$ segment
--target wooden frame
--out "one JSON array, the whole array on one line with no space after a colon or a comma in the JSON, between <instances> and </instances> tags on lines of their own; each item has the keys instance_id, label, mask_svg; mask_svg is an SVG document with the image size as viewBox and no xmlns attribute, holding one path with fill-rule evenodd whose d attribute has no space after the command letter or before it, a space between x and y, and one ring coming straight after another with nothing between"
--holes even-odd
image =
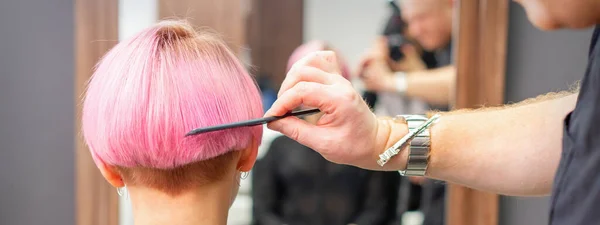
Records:
<instances>
[{"instance_id":1,"label":"wooden frame","mask_svg":"<svg viewBox=\"0 0 600 225\"><path fill-rule=\"evenodd\" d=\"M91 75L93 68L102 55L118 42L118 0L75 0L75 86L76 124L75 173L76 206L75 219L77 225L119 225L118 196L115 189L102 177L80 135L81 97L85 88L85 84Z\"/></svg>"},{"instance_id":2,"label":"wooden frame","mask_svg":"<svg viewBox=\"0 0 600 225\"><path fill-rule=\"evenodd\" d=\"M238 0L221 0L217 1L211 0L158 0L158 13L159 19L184 19L188 21L197 28L209 28L214 31L223 38L232 50L239 55L245 43L245 14L242 2Z\"/></svg>"},{"instance_id":3,"label":"wooden frame","mask_svg":"<svg viewBox=\"0 0 600 225\"><path fill-rule=\"evenodd\" d=\"M93 72L93 68L99 59L111 48L118 43L118 0L75 0L75 85L76 125L75 150L75 188L76 192L75 213L75 220L77 225L119 225L119 199L115 189L104 179L93 161L89 151L85 145L80 134L81 105L82 95L85 89L85 84ZM159 11L161 18L179 16L190 19L196 27L208 26L212 27L224 34L226 40L234 50L238 51L244 42L244 34L241 7L239 1L232 0L222 1L202 1L180 0L181 4L176 4L172 0L168 3L164 0L159 0ZM205 21L205 16L213 16L215 24L201 24L197 21ZM175 13L179 10L187 10L187 7L204 11L187 11L183 14ZM171 8L172 4L177 5L177 8ZM228 21L224 24L217 21ZM168 12L174 12L170 16ZM205 15L201 17L194 15Z\"/></svg>"},{"instance_id":4,"label":"wooden frame","mask_svg":"<svg viewBox=\"0 0 600 225\"><path fill-rule=\"evenodd\" d=\"M272 79L273 87L278 90L286 75L287 71L287 62L289 57L295 49L303 43L304 4L304 0L251 0L252 8L248 20L248 25L246 28L248 45L251 51L252 64L255 70L254 72L256 76L266 76Z\"/></svg>"},{"instance_id":5,"label":"wooden frame","mask_svg":"<svg viewBox=\"0 0 600 225\"><path fill-rule=\"evenodd\" d=\"M508 22L508 12L509 4L508 0L457 0L455 4L455 25L454 29L455 39L455 59L457 72L455 108L473 108L492 105L503 105L504 93L505 69ZM499 202L496 194L482 192L457 185L449 185L447 192L447 211L446 216L448 225L493 225L498 223L498 216Z\"/></svg>"}]
</instances>

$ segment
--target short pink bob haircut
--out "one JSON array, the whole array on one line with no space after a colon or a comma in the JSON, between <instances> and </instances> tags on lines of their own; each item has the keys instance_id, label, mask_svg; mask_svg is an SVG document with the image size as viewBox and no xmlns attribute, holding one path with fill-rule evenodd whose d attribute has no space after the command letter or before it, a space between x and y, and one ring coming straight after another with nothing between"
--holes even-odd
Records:
<instances>
[{"instance_id":1,"label":"short pink bob haircut","mask_svg":"<svg viewBox=\"0 0 600 225\"><path fill-rule=\"evenodd\" d=\"M345 78L349 80L351 79L351 74L349 69L347 65L344 61L340 56L338 52L330 48L330 47L326 42L318 40L314 40L305 43L296 48L288 59L287 70L288 71L290 70L294 63L301 59L305 56L313 52L322 51L332 50L336 53L338 62L340 67L341 75Z\"/></svg>"},{"instance_id":2,"label":"short pink bob haircut","mask_svg":"<svg viewBox=\"0 0 600 225\"><path fill-rule=\"evenodd\" d=\"M166 171L182 168L194 163L204 161L246 148L254 141L259 144L262 137L262 126L233 129L208 133L185 138L186 133L195 128L262 117L263 113L261 100L256 83L239 61L220 39L209 33L197 33L187 22L163 21L118 44L102 58L89 82L83 103L82 122L83 135L95 162L120 168L142 168L147 170ZM203 165L205 169L215 170L219 165ZM150 181L150 183L159 183L163 181Z\"/></svg>"}]
</instances>

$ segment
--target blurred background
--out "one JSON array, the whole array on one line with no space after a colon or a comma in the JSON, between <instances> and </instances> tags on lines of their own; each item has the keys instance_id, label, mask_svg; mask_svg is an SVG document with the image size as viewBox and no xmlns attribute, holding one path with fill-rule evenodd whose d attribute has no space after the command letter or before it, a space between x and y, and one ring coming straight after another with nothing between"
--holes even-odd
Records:
<instances>
[{"instance_id":1,"label":"blurred background","mask_svg":"<svg viewBox=\"0 0 600 225\"><path fill-rule=\"evenodd\" d=\"M263 103L267 109L287 72L288 61L295 49L305 43L316 40L323 41L346 62L354 86L368 98L375 98L379 105L386 104L386 94L367 85L358 71L363 57L376 49L380 37L391 39L395 33L384 32L396 13L391 1L379 0L143 0L25 0L13 1L3 0L0 6L0 225L61 224L133 225L132 212L127 197L118 198L116 190L108 185L99 173L79 136L78 120L80 96L95 63L111 46L162 19L169 18L187 19L198 27L208 27L220 33L256 78L263 94ZM456 1L450 6L453 14L448 42L441 47L419 51L426 70L442 67L451 69L457 80L445 104L433 104L421 99L403 99L401 104L410 104L394 111L383 105L382 111L373 110L380 115L423 112L432 108L448 109L515 102L551 91L565 90L582 77L587 59L587 49L592 30L541 32L531 25L521 7L507 0ZM549 201L548 197L522 198L492 195L437 181L417 181L400 178L395 174L380 174L388 199L394 199L385 210L384 224L479 224L524 225L547 224ZM268 188L267 178L255 179L258 172L254 170L248 179L243 180L238 197L231 209L229 225L262 224L256 221L265 210L255 209L265 199L276 197L257 192L255 187ZM270 144L281 135L266 129L257 165L268 167L268 153L275 148ZM399 32L417 48L422 48L418 37L412 37L403 28ZM393 59L393 43L386 42L386 55ZM346 196L357 204L366 201L355 196ZM433 198L443 203L432 210ZM345 168L349 174L366 173ZM447 218L429 223L426 218ZM427 64L427 54L431 55L433 62ZM324 181L318 177L312 177L316 183ZM425 193L439 193L432 198ZM292 142L282 148L296 146ZM314 190L315 195L327 195ZM448 54L447 60L439 54Z\"/></svg>"}]
</instances>

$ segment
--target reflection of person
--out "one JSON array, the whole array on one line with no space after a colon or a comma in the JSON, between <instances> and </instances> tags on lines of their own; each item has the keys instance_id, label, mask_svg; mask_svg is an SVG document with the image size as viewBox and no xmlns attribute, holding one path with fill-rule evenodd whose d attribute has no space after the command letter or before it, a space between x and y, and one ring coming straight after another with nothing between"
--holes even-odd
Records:
<instances>
[{"instance_id":1,"label":"reflection of person","mask_svg":"<svg viewBox=\"0 0 600 225\"><path fill-rule=\"evenodd\" d=\"M427 106L421 99L438 99L441 101L430 102L429 107L435 110L447 111L450 97L450 86L454 84L447 79L454 79L454 67L451 63L452 4L450 0L410 0L401 2L402 16L408 28L406 32L410 38L414 38L425 50L433 52L435 61L433 66L425 67L415 46L404 44L403 49L405 59L398 62L391 60L386 38L379 38L376 42L373 50L366 55L360 69L365 86L373 91L379 91L381 102L374 112L378 115L420 114L426 112ZM421 183L422 189L421 193L418 192L418 186L402 184L402 193L406 193L406 188L413 189L421 196L420 209L424 214L424 225L444 225L445 185L442 181L425 180ZM426 92L419 96L406 96L401 89L420 81L427 82L429 87L443 86L448 88ZM438 75L431 75L440 70L445 72ZM436 76L445 78L443 79L429 79ZM440 97L444 98L448 101L442 101ZM408 194L401 194L402 198ZM407 77L411 78L409 84Z\"/></svg>"},{"instance_id":2,"label":"reflection of person","mask_svg":"<svg viewBox=\"0 0 600 225\"><path fill-rule=\"evenodd\" d=\"M262 133L261 127L241 128L184 137L187 132L195 128L255 118L263 114L259 93L254 81L241 64L221 40L209 34L198 34L188 25L181 22L165 21L142 31L133 37L120 43L107 53L99 63L90 81L83 105L82 124L83 134L98 167L109 183L118 188L127 187L132 202L135 224L226 224L228 210L238 191L240 174L248 171L253 167Z\"/></svg>"},{"instance_id":3,"label":"reflection of person","mask_svg":"<svg viewBox=\"0 0 600 225\"><path fill-rule=\"evenodd\" d=\"M600 193L600 130L597 125L600 121L600 28L598 25L592 38L589 54L589 63L578 94L569 92L553 93L512 105L502 107L445 113L419 138L423 145L404 148L381 167L377 162L379 155L407 134L408 128L402 119L393 120L375 117L350 83L336 75L335 55L329 52L319 52L304 58L293 66L300 69L305 67L320 68L312 73L299 73L292 71L288 74L280 89L280 96L266 115L281 115L301 104L307 107L318 107L325 113L316 125L308 124L296 118L287 118L270 123L269 127L280 132L318 152L327 159L333 162L352 165L375 170L408 170L414 176L426 175L431 178L449 181L482 190L508 195L531 196L552 194L550 214L550 225L573 225L596 224L600 219L598 197ZM600 24L600 0L520 0L532 22L541 29L555 29L561 27L582 28ZM420 162L408 158L409 152L421 156ZM413 147L423 147L422 151L412 152Z\"/></svg>"},{"instance_id":4,"label":"reflection of person","mask_svg":"<svg viewBox=\"0 0 600 225\"><path fill-rule=\"evenodd\" d=\"M258 161L253 172L253 182L254 224L267 225L293 224L327 225L366 224L370 225L387 224L393 219L399 176L396 172L380 172L364 170L356 167L331 163L324 159L317 153L305 146L285 136L275 138L265 156ZM290 58L290 69L294 61L311 52L322 50L327 47L323 42L313 41L303 45L296 50ZM320 114L305 117L305 121L314 124L319 120ZM346 71L342 66L339 71Z\"/></svg>"},{"instance_id":5,"label":"reflection of person","mask_svg":"<svg viewBox=\"0 0 600 225\"><path fill-rule=\"evenodd\" d=\"M312 224L317 225L334 224L384 224L390 222L396 196L390 187L396 186L399 174L364 170L356 167L331 163L312 150L285 136L281 136L274 140L264 158L257 161L253 174L253 184L254 224L267 225L292 224Z\"/></svg>"},{"instance_id":6,"label":"reflection of person","mask_svg":"<svg viewBox=\"0 0 600 225\"><path fill-rule=\"evenodd\" d=\"M450 65L451 57L452 4L450 0L407 0L401 1L402 16L408 26L407 35L416 40L425 50L434 52L437 63L434 69L427 69L426 64L422 62L418 49L410 45L401 46L405 57L399 62L390 61L386 39L381 37L376 43L373 50L364 56L360 64L359 72L366 88L372 91L393 93L416 99L420 99L434 106L443 107L448 106L454 83L455 73L454 66Z\"/></svg>"}]
</instances>

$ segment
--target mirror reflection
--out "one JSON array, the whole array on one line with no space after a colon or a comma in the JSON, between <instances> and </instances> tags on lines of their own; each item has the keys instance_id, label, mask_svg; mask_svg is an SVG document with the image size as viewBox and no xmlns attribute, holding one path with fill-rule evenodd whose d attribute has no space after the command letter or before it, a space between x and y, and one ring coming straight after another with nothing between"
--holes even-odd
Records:
<instances>
[{"instance_id":1,"label":"mirror reflection","mask_svg":"<svg viewBox=\"0 0 600 225\"><path fill-rule=\"evenodd\" d=\"M312 52L325 50L334 51L338 60L340 75L352 82L376 115L389 116L412 114L424 114L432 110L448 111L452 99L455 71L452 61L452 22L453 8L451 1L433 0L378 1L260 0L236 1L232 0L214 1L119 0L119 36L122 41L162 19L184 19L199 29L209 28L219 34L234 53L244 62L260 88L264 112L275 101L281 83L293 63ZM259 148L256 163L247 178L241 180L236 199L229 211L228 225L253 224L290 224L333 225L337 224L426 225L444 224L445 183L429 179L401 177L397 172L377 172L329 162L316 152L264 126L262 142ZM134 224L130 199L125 194L120 201L120 225ZM316 123L322 115L318 114L303 118L309 123Z\"/></svg>"}]
</instances>

